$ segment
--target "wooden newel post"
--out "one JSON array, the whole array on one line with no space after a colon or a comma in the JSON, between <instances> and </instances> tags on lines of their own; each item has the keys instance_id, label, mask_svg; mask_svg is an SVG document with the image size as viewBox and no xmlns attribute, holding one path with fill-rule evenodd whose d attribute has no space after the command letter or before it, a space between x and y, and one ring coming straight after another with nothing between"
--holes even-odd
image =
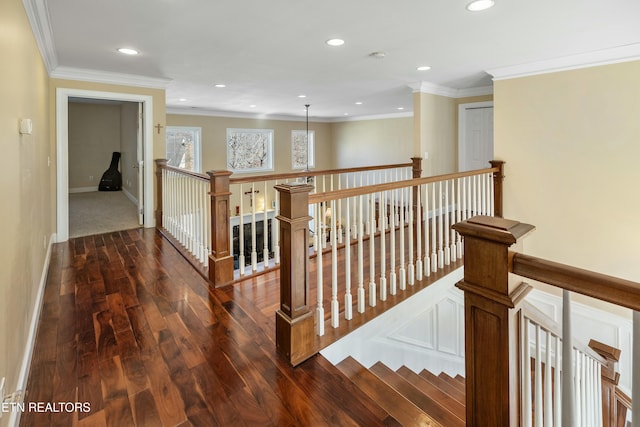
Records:
<instances>
[{"instance_id":1,"label":"wooden newel post","mask_svg":"<svg viewBox=\"0 0 640 427\"><path fill-rule=\"evenodd\" d=\"M309 307L308 258L309 238L308 223L311 218L308 213L308 198L313 186L304 184L296 185L287 184L274 186L280 196L280 214L277 218L280 225L280 307L276 314L276 344L278 352L289 360L294 367L315 354L314 316Z\"/></svg>"},{"instance_id":2,"label":"wooden newel post","mask_svg":"<svg viewBox=\"0 0 640 427\"><path fill-rule=\"evenodd\" d=\"M163 215L163 198L162 171L165 166L167 166L167 159L155 159L156 167L156 201L155 220L156 228L163 228L163 223L162 219Z\"/></svg>"},{"instance_id":3,"label":"wooden newel post","mask_svg":"<svg viewBox=\"0 0 640 427\"><path fill-rule=\"evenodd\" d=\"M512 362L514 354L509 355L512 342L510 328L514 328L514 322L510 320L510 309L514 307L529 287L523 284L511 290L508 279L509 265L509 247L534 228L530 225L495 217L477 216L452 226L464 239L464 279L455 285L465 293L465 353L466 397L466 422L468 426L509 426L511 420L517 420L517 366Z\"/></svg>"},{"instance_id":4,"label":"wooden newel post","mask_svg":"<svg viewBox=\"0 0 640 427\"><path fill-rule=\"evenodd\" d=\"M504 169L504 161L496 160L491 160L490 163L492 168L499 168L499 171L493 173L494 189L494 216L499 217L503 217L503 191Z\"/></svg>"},{"instance_id":5,"label":"wooden newel post","mask_svg":"<svg viewBox=\"0 0 640 427\"><path fill-rule=\"evenodd\" d=\"M233 279L233 258L230 252L230 244L231 240L230 231L230 216L229 197L231 193L229 189L229 178L232 172L228 171L207 171L210 179L211 219L211 240L212 244L211 253L209 256L209 279L213 284L215 288L230 283Z\"/></svg>"}]
</instances>

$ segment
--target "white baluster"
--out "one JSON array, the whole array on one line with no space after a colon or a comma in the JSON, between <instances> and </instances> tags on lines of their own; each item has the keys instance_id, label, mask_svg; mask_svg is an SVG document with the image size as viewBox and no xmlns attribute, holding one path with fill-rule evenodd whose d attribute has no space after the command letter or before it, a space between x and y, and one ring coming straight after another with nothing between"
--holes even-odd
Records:
<instances>
[{"instance_id":1,"label":"white baluster","mask_svg":"<svg viewBox=\"0 0 640 427\"><path fill-rule=\"evenodd\" d=\"M407 208L409 220L408 235L408 242L409 240L408 249L409 253L408 274L408 283L411 287L415 284L415 280L414 237L414 223L413 200L413 189L409 186L406 190L409 200Z\"/></svg>"},{"instance_id":2,"label":"white baluster","mask_svg":"<svg viewBox=\"0 0 640 427\"><path fill-rule=\"evenodd\" d=\"M358 237L358 292L357 296L358 302L358 313L364 313L365 309L364 275L363 271L364 267L363 240L363 230L364 226L363 221L363 195L359 195L358 198Z\"/></svg>"},{"instance_id":3,"label":"white baluster","mask_svg":"<svg viewBox=\"0 0 640 427\"><path fill-rule=\"evenodd\" d=\"M263 212L263 268L266 269L269 267L269 249L268 244L269 244L268 221L268 215L267 208L268 194L267 189L268 191L267 181L264 181Z\"/></svg>"},{"instance_id":4,"label":"white baluster","mask_svg":"<svg viewBox=\"0 0 640 427\"><path fill-rule=\"evenodd\" d=\"M243 201L244 197L243 188L242 184L239 184L240 203L239 214L239 227L238 225L239 233L239 254L238 258L239 262L239 272L241 276L245 276L245 259L244 252L245 254L244 239L244 224L243 220L244 218Z\"/></svg>"},{"instance_id":5,"label":"white baluster","mask_svg":"<svg viewBox=\"0 0 640 427\"><path fill-rule=\"evenodd\" d=\"M444 235L445 239L444 244L444 265L450 265L451 256L450 249L450 217L449 194L449 180L444 182L445 189L444 194L445 205L443 214L444 216Z\"/></svg>"},{"instance_id":6,"label":"white baluster","mask_svg":"<svg viewBox=\"0 0 640 427\"><path fill-rule=\"evenodd\" d=\"M397 278L396 273L396 252L395 248L396 236L396 231L395 208L397 190L391 190L390 193L390 199L389 203L391 208L391 211L389 215L390 225L390 264L389 283L390 295L396 295Z\"/></svg>"},{"instance_id":7,"label":"white baluster","mask_svg":"<svg viewBox=\"0 0 640 427\"><path fill-rule=\"evenodd\" d=\"M561 426L562 416L561 383L561 359L560 361L561 353L561 341L559 337L555 337L555 359L554 382L554 426L559 427Z\"/></svg>"},{"instance_id":8,"label":"white baluster","mask_svg":"<svg viewBox=\"0 0 640 427\"><path fill-rule=\"evenodd\" d=\"M522 427L532 427L532 398L531 375L531 361L529 324L529 318L523 317L521 352L521 366L523 367L521 373L521 382L522 386L521 390L522 418Z\"/></svg>"},{"instance_id":9,"label":"white baluster","mask_svg":"<svg viewBox=\"0 0 640 427\"><path fill-rule=\"evenodd\" d=\"M432 272L436 272L438 268L438 258L436 254L437 247L436 242L436 224L437 220L436 201L436 191L435 182L432 185L432 210L433 208L431 219L431 262Z\"/></svg>"},{"instance_id":10,"label":"white baluster","mask_svg":"<svg viewBox=\"0 0 640 427\"><path fill-rule=\"evenodd\" d=\"M386 192L381 192L379 196L379 212L380 234L380 294L379 296L381 301L386 301L387 297L386 261L386 196Z\"/></svg>"},{"instance_id":11,"label":"white baluster","mask_svg":"<svg viewBox=\"0 0 640 427\"><path fill-rule=\"evenodd\" d=\"M423 198L424 202L424 242L424 263L423 270L425 276L430 276L431 272L431 267L429 255L430 254L429 247L429 243L430 239L429 234L429 205L428 184L424 184L422 187L424 192Z\"/></svg>"},{"instance_id":12,"label":"white baluster","mask_svg":"<svg viewBox=\"0 0 640 427\"><path fill-rule=\"evenodd\" d=\"M535 406L534 425L537 427L543 427L543 399L542 376L542 348L540 340L540 335L541 331L540 326L536 324L535 327L535 369L534 373L535 387L535 400L534 398Z\"/></svg>"},{"instance_id":13,"label":"white baluster","mask_svg":"<svg viewBox=\"0 0 640 427\"><path fill-rule=\"evenodd\" d=\"M280 213L280 207L279 192L275 190L274 197L275 205L273 219L273 225L272 229L273 241L274 262L276 266L280 264L280 249L279 242L280 244L279 229L279 220L277 219ZM278 185L278 181L276 180L274 185Z\"/></svg>"},{"instance_id":14,"label":"white baluster","mask_svg":"<svg viewBox=\"0 0 640 427\"><path fill-rule=\"evenodd\" d=\"M421 186L416 186L416 253L416 269L415 276L418 281L421 281L423 277L423 271L422 248L422 225L423 217L422 219L421 198Z\"/></svg>"},{"instance_id":15,"label":"white baluster","mask_svg":"<svg viewBox=\"0 0 640 427\"><path fill-rule=\"evenodd\" d=\"M320 336L324 335L324 319L323 296L323 254L320 248L317 252L316 260L317 280L317 297L316 320L316 334ZM324 210L322 202L315 205L316 217L316 233L319 234L324 227L321 223L320 219L324 214Z\"/></svg>"},{"instance_id":16,"label":"white baluster","mask_svg":"<svg viewBox=\"0 0 640 427\"><path fill-rule=\"evenodd\" d=\"M369 305L372 307L376 306L376 302L377 298L376 293L375 270L375 231L376 227L375 222L375 198L373 194L369 194L369 218L371 226L371 231L369 243L369 263L370 267L369 290Z\"/></svg>"},{"instance_id":17,"label":"white baluster","mask_svg":"<svg viewBox=\"0 0 640 427\"><path fill-rule=\"evenodd\" d=\"M343 241L343 232L342 209L342 201L340 198L337 202L337 216L335 212L334 213L336 222L337 232L337 243L342 245ZM338 190L341 190L341 179L338 175ZM350 225L347 221L347 227Z\"/></svg>"},{"instance_id":18,"label":"white baluster","mask_svg":"<svg viewBox=\"0 0 640 427\"><path fill-rule=\"evenodd\" d=\"M544 391L544 426L553 426L553 410L552 387L552 361L551 338L551 334L549 331L545 331L545 348Z\"/></svg>"},{"instance_id":19,"label":"white baluster","mask_svg":"<svg viewBox=\"0 0 640 427\"><path fill-rule=\"evenodd\" d=\"M251 201L252 199L251 207L251 258L252 270L253 272L257 271L257 255L256 216L256 211L257 205L256 200L255 183L252 183L251 188Z\"/></svg>"},{"instance_id":20,"label":"white baluster","mask_svg":"<svg viewBox=\"0 0 640 427\"><path fill-rule=\"evenodd\" d=\"M333 328L337 328L339 325L339 305L337 297L338 291L338 271L337 248L337 236L336 221L332 218L330 226L332 259L331 269L332 267L332 285L331 308L331 324ZM332 213L336 212L336 200L331 200L330 204Z\"/></svg>"},{"instance_id":21,"label":"white baluster","mask_svg":"<svg viewBox=\"0 0 640 427\"><path fill-rule=\"evenodd\" d=\"M438 268L444 268L444 261L443 238L443 217L444 213L443 206L443 196L442 181L438 181L438 192L439 208L438 231Z\"/></svg>"},{"instance_id":22,"label":"white baluster","mask_svg":"<svg viewBox=\"0 0 640 427\"><path fill-rule=\"evenodd\" d=\"M352 304L353 304L351 292L351 241L352 237L351 235L350 218L351 204L348 198L346 202L345 224L347 224L345 231L346 234L345 239L345 246L344 250L345 256L345 286L346 290L345 295L345 320L352 320Z\"/></svg>"},{"instance_id":23,"label":"white baluster","mask_svg":"<svg viewBox=\"0 0 640 427\"><path fill-rule=\"evenodd\" d=\"M571 306L570 293L563 289L563 311L562 334L563 338L562 343L562 401L563 405L562 410L562 427L571 427L578 426L575 417L576 417L574 372L572 337L571 316Z\"/></svg>"},{"instance_id":24,"label":"white baluster","mask_svg":"<svg viewBox=\"0 0 640 427\"><path fill-rule=\"evenodd\" d=\"M633 427L640 427L640 418L637 414L640 414L640 337L640 312L636 311L633 311L633 328L632 353L632 357L631 359L633 364L632 369L632 396L636 396L636 398L632 399L632 406L631 410L632 414L636 414L633 418Z\"/></svg>"},{"instance_id":25,"label":"white baluster","mask_svg":"<svg viewBox=\"0 0 640 427\"><path fill-rule=\"evenodd\" d=\"M399 218L399 225L400 223L399 232L399 257L400 255L399 264L399 290L405 290L407 281L406 279L405 260L405 204L404 189L400 189Z\"/></svg>"}]
</instances>

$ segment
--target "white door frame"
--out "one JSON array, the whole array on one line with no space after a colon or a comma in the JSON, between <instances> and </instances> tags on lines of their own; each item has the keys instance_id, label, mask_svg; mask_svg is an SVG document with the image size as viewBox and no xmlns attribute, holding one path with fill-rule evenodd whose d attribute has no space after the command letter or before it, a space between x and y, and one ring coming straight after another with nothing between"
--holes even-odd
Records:
<instances>
[{"instance_id":1,"label":"white door frame","mask_svg":"<svg viewBox=\"0 0 640 427\"><path fill-rule=\"evenodd\" d=\"M134 102L143 103L144 123L144 145L143 149L144 163L144 222L143 227L155 227L153 190L154 186L153 177L153 98L149 96L133 94L84 90L65 88L58 88L56 92L56 146L57 168L56 198L57 208L57 225L56 242L68 241L69 235L69 225L68 164L68 103L70 97L100 99Z\"/></svg>"},{"instance_id":2,"label":"white door frame","mask_svg":"<svg viewBox=\"0 0 640 427\"><path fill-rule=\"evenodd\" d=\"M458 171L460 171L463 159L463 152L462 147L465 140L466 134L466 118L465 109L471 109L487 107L493 107L494 105L493 101L483 101L481 102L467 103L463 104L459 104L458 109L458 142L457 140L458 148Z\"/></svg>"}]
</instances>

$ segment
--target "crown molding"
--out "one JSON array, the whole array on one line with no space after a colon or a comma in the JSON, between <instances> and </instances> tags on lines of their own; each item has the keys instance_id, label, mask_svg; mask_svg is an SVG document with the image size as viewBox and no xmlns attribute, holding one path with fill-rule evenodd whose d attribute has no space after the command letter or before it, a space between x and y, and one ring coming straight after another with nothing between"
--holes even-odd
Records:
<instances>
[{"instance_id":1,"label":"crown molding","mask_svg":"<svg viewBox=\"0 0 640 427\"><path fill-rule=\"evenodd\" d=\"M415 93L425 93L453 98L460 98L476 96L489 95L493 94L493 86L487 86L477 87L471 88L457 89L429 82L423 81L408 85Z\"/></svg>"},{"instance_id":2,"label":"crown molding","mask_svg":"<svg viewBox=\"0 0 640 427\"><path fill-rule=\"evenodd\" d=\"M23 0L23 5L30 24L46 69L49 74L58 66L58 61L54 43L52 28L50 24L48 8L45 0Z\"/></svg>"},{"instance_id":3,"label":"crown molding","mask_svg":"<svg viewBox=\"0 0 640 427\"><path fill-rule=\"evenodd\" d=\"M494 81L558 72L631 61L640 60L640 43L635 43L627 45L606 49L545 60L487 70L487 73L493 76Z\"/></svg>"},{"instance_id":4,"label":"crown molding","mask_svg":"<svg viewBox=\"0 0 640 427\"><path fill-rule=\"evenodd\" d=\"M102 71L96 70L59 66L50 72L50 77L54 78L110 84L149 88L156 89L165 89L172 80L164 78L156 78L138 75Z\"/></svg>"},{"instance_id":5,"label":"crown molding","mask_svg":"<svg viewBox=\"0 0 640 427\"><path fill-rule=\"evenodd\" d=\"M186 107L175 107L167 106L166 110L166 114L187 115L217 117L255 119L269 120L292 121L302 122L306 121L306 117L295 116L262 114L235 112ZM382 114L377 115L340 117L330 118L310 117L310 121L320 123L332 123L356 121L389 119L398 118L413 117L413 112L404 112L400 113Z\"/></svg>"}]
</instances>

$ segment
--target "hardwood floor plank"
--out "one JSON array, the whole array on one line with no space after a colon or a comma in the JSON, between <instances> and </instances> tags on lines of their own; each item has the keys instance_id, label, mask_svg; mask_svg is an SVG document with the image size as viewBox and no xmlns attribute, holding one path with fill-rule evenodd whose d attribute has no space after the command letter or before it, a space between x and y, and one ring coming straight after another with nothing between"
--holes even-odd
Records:
<instances>
[{"instance_id":1,"label":"hardwood floor plank","mask_svg":"<svg viewBox=\"0 0 640 427\"><path fill-rule=\"evenodd\" d=\"M130 405L132 409L132 415L136 426L160 426L162 423L152 394L147 388L129 397Z\"/></svg>"},{"instance_id":2,"label":"hardwood floor plank","mask_svg":"<svg viewBox=\"0 0 640 427\"><path fill-rule=\"evenodd\" d=\"M57 399L86 402L92 411L63 414L48 412L23 414L21 425L138 426L249 426L398 425L396 420L333 368L309 360L303 367L293 368L275 351L275 309L278 305L279 291L278 273L274 272L222 289L213 289L158 232L146 228L73 239L53 246L25 402L53 402Z\"/></svg>"}]
</instances>

